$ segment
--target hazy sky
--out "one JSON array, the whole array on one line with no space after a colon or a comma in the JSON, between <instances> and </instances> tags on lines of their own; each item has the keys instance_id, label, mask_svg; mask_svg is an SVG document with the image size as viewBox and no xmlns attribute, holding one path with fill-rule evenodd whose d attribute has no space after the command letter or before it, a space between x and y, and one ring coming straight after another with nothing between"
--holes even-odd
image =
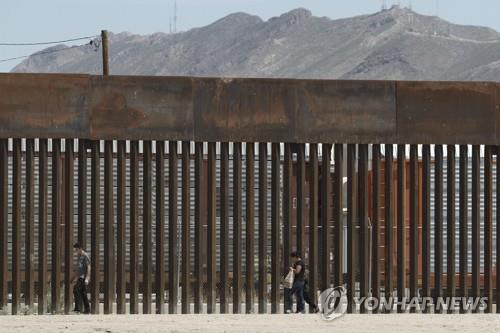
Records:
<instances>
[{"instance_id":1,"label":"hazy sky","mask_svg":"<svg viewBox=\"0 0 500 333\"><path fill-rule=\"evenodd\" d=\"M66 39L97 34L103 29L118 32L128 31L133 33L146 34L162 31L168 33L174 0L1 0L0 15L0 43L40 42ZM376 12L381 9L382 0L210 0L177 0L178 12L178 30L184 30L208 24L228 14L241 11L257 15L265 19L278 15L298 7L308 8L317 16L326 16L332 18L339 18ZM500 0L412 0L395 1L385 0L388 5L399 3L403 6L411 5L415 11L425 14L434 15L438 13L443 18L454 23L488 26L500 32ZM10 47L0 46L0 60L32 53L45 47ZM0 72L8 71L20 61L0 62Z\"/></svg>"}]
</instances>

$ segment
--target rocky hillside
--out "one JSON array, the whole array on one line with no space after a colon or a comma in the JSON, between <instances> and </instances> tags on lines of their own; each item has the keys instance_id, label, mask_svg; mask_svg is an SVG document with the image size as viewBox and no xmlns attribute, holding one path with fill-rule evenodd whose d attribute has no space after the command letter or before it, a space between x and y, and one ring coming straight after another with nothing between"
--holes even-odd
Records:
<instances>
[{"instance_id":1,"label":"rocky hillside","mask_svg":"<svg viewBox=\"0 0 500 333\"><path fill-rule=\"evenodd\" d=\"M455 25L436 17L420 15L408 9L396 7L370 15L336 20L313 16L307 9L297 9L277 17L264 21L258 17L242 13L232 14L204 27L174 34L160 33L144 36L127 33L111 34L110 39L110 61L112 74L226 76L365 79L436 80L487 80L500 81L500 34L490 28ZM101 73L100 55L89 44L64 51L30 57L14 68L14 72L52 72Z\"/></svg>"}]
</instances>

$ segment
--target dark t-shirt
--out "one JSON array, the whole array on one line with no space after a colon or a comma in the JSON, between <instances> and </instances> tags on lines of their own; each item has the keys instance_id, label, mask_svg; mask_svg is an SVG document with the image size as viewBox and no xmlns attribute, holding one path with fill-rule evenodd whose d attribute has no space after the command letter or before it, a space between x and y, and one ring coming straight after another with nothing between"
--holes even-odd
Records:
<instances>
[{"instance_id":1,"label":"dark t-shirt","mask_svg":"<svg viewBox=\"0 0 500 333\"><path fill-rule=\"evenodd\" d=\"M301 268L300 272L295 274L294 278L295 280L304 281L305 274L305 270L306 268L304 263L302 260L298 260L293 266L294 270L295 268L296 270L297 266L301 266Z\"/></svg>"}]
</instances>

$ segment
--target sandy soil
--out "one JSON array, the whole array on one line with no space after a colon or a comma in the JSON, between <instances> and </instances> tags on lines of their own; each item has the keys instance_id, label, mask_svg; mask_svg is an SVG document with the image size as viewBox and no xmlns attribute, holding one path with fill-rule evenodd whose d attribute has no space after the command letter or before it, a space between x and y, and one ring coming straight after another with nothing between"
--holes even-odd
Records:
<instances>
[{"instance_id":1,"label":"sandy soil","mask_svg":"<svg viewBox=\"0 0 500 333\"><path fill-rule=\"evenodd\" d=\"M74 316L0 316L0 332L28 332L39 333L72 332L114 332L118 333L133 332L201 332L205 333L220 332L304 332L309 333L322 332L434 332L498 332L500 328L500 315L469 314L465 315L448 315L391 314L387 315L346 315L331 322L326 322L316 315L134 315L86 316L82 315Z\"/></svg>"}]
</instances>

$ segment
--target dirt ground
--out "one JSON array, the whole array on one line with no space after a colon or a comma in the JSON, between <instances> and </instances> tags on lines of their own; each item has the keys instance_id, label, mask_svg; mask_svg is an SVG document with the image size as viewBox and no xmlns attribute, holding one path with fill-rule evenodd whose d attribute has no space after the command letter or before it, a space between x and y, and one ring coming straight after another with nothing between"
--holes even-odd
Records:
<instances>
[{"instance_id":1,"label":"dirt ground","mask_svg":"<svg viewBox=\"0 0 500 333\"><path fill-rule=\"evenodd\" d=\"M443 332L498 332L500 328L500 315L471 314L463 315L432 315L410 314L366 315L347 315L330 322L325 322L317 315L306 315L126 315L90 316L80 315L64 316L60 315L56 316L0 316L0 332L12 333L23 332L41 333L72 332L76 333L85 332L111 332L115 333L138 332L174 332L178 333L191 332L215 333L230 332L267 332L271 333L286 332L324 333L329 332L430 332L436 333Z\"/></svg>"}]
</instances>

